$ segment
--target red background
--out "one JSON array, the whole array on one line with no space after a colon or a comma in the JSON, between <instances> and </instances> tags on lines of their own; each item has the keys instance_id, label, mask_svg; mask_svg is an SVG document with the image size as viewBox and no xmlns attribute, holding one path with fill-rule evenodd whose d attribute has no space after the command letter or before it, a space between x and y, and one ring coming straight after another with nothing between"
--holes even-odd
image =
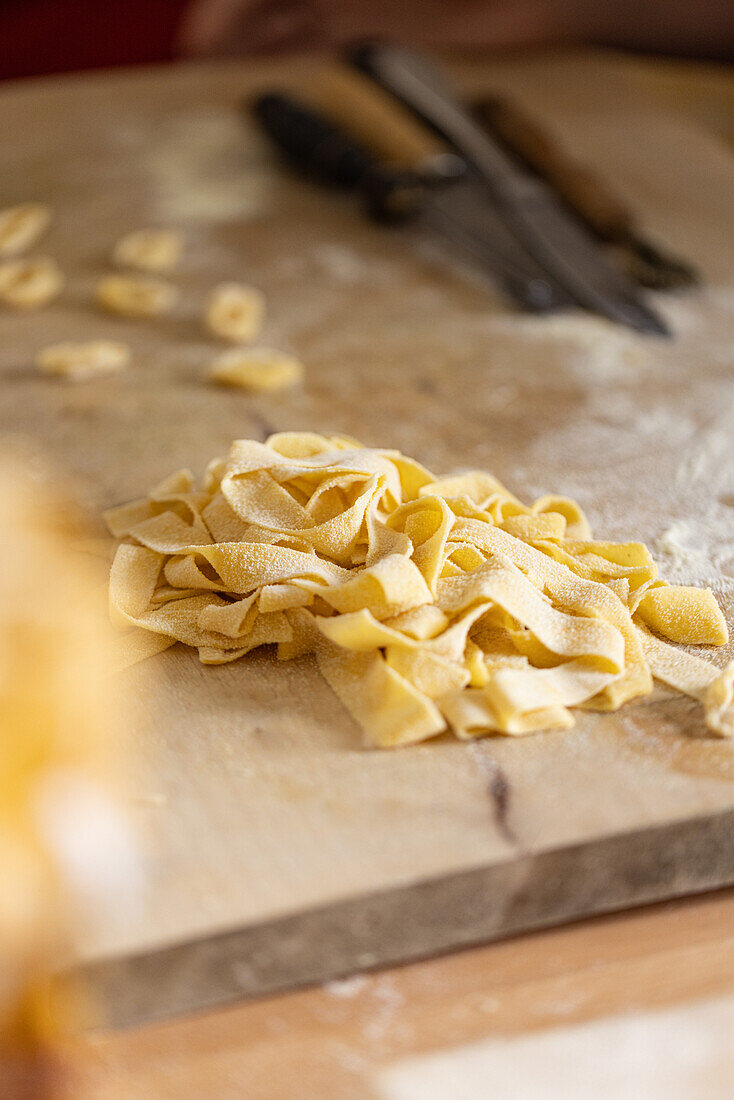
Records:
<instances>
[{"instance_id":1,"label":"red background","mask_svg":"<svg viewBox=\"0 0 734 1100\"><path fill-rule=\"evenodd\" d=\"M173 56L177 29L188 0L0 0L0 79L113 65L166 60Z\"/></svg>"}]
</instances>

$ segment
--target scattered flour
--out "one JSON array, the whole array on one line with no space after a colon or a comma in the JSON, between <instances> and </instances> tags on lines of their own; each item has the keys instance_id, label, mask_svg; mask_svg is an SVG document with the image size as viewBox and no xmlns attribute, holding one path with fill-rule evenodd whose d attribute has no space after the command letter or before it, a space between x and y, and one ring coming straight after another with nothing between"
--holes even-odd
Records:
<instances>
[{"instance_id":1,"label":"scattered flour","mask_svg":"<svg viewBox=\"0 0 734 1100\"><path fill-rule=\"evenodd\" d=\"M629 1014L577 1025L539 1031L507 1039L497 1038L435 1054L403 1060L377 1072L371 1084L376 1100L474 1100L487 1097L497 1100L627 1100L643 1097L647 1100L728 1100L734 1093L734 1044L730 1041L734 1019L734 997L729 996L654 1012Z\"/></svg>"},{"instance_id":2,"label":"scattered flour","mask_svg":"<svg viewBox=\"0 0 734 1100\"><path fill-rule=\"evenodd\" d=\"M720 582L728 588L727 578L731 576L734 562L734 548L725 526L716 522L699 519L694 521L682 520L673 522L651 545L661 567L661 575L666 579L679 583L690 583L706 586Z\"/></svg>"},{"instance_id":3,"label":"scattered flour","mask_svg":"<svg viewBox=\"0 0 734 1100\"><path fill-rule=\"evenodd\" d=\"M372 991L374 1005L371 1009L370 1016L364 1026L364 1033L366 1038L371 1041L381 1041L387 1038L399 1028L399 1012L404 1003L404 997L395 984L394 979L388 974L382 974L375 980Z\"/></svg>"},{"instance_id":4,"label":"scattered flour","mask_svg":"<svg viewBox=\"0 0 734 1100\"><path fill-rule=\"evenodd\" d=\"M597 385L626 379L633 375L647 360L646 349L632 333L603 319L589 315L559 313L551 316L527 316L501 315L491 320L491 330L498 334L518 336L524 340L539 341L553 345L561 344L566 358L566 369L580 375L583 381Z\"/></svg>"},{"instance_id":5,"label":"scattered flour","mask_svg":"<svg viewBox=\"0 0 734 1100\"><path fill-rule=\"evenodd\" d=\"M363 991L369 984L370 979L365 975L361 975L357 974L352 976L327 982L322 987L325 992L332 996L340 998L351 998L355 997Z\"/></svg>"},{"instance_id":6,"label":"scattered flour","mask_svg":"<svg viewBox=\"0 0 734 1100\"><path fill-rule=\"evenodd\" d=\"M656 554L667 560L666 565L674 570L684 569L697 572L708 567L710 572L710 557L701 546L692 522L682 520L674 523L663 532L653 543L653 548Z\"/></svg>"},{"instance_id":7,"label":"scattered flour","mask_svg":"<svg viewBox=\"0 0 734 1100\"><path fill-rule=\"evenodd\" d=\"M322 242L314 252L314 258L323 274L342 283L352 284L362 281L370 272L370 266L355 249L351 249L337 242Z\"/></svg>"},{"instance_id":8,"label":"scattered flour","mask_svg":"<svg viewBox=\"0 0 734 1100\"><path fill-rule=\"evenodd\" d=\"M202 108L173 113L159 129L157 143L147 144L144 165L161 221L189 223L198 219L219 221L248 219L271 211L281 175L263 158L257 159L259 144L250 163L232 166L233 151L245 149L242 121L236 112L224 113L219 108Z\"/></svg>"},{"instance_id":9,"label":"scattered flour","mask_svg":"<svg viewBox=\"0 0 734 1100\"><path fill-rule=\"evenodd\" d=\"M704 428L695 434L690 446L679 463L676 473L677 484L688 485L706 479L710 483L719 471L726 468L726 460L731 456L733 448L732 429L732 414L730 408Z\"/></svg>"}]
</instances>

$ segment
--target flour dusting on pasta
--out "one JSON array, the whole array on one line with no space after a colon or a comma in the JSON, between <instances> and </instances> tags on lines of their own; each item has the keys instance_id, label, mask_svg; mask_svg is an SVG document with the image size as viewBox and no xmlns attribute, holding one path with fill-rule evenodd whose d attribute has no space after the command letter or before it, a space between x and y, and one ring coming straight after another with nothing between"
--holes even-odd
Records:
<instances>
[{"instance_id":1,"label":"flour dusting on pasta","mask_svg":"<svg viewBox=\"0 0 734 1100\"><path fill-rule=\"evenodd\" d=\"M151 655L178 641L197 648L204 664L231 662L262 645L276 644L280 660L313 652L324 677L362 728L368 745L384 747L418 742L451 728L460 739L495 733L514 735L573 725L572 707L611 710L652 690L652 676L702 701L709 728L723 737L734 733L733 674L662 639L717 646L729 640L725 620L710 590L668 585L658 578L654 560L644 544L595 541L580 506L566 497L548 495L526 507L490 474L478 470L440 479L398 451L366 448L348 438L295 432L274 434L265 442L235 440L227 458L212 461L200 488L187 470L171 475L146 497L106 512L109 530L120 541L111 570L110 601L113 620L128 631L124 639L124 663Z\"/></svg>"}]
</instances>

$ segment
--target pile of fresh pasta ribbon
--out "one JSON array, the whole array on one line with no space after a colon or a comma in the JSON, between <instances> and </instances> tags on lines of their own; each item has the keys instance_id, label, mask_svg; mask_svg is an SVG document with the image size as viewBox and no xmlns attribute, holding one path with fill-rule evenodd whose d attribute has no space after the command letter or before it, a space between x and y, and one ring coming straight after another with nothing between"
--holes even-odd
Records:
<instances>
[{"instance_id":1,"label":"pile of fresh pasta ribbon","mask_svg":"<svg viewBox=\"0 0 734 1100\"><path fill-rule=\"evenodd\" d=\"M114 622L125 628L122 661L129 664L179 641L196 648L207 665L232 661L263 645L276 644L280 660L313 652L322 674L364 731L367 745L386 747L422 741L450 727L460 739L492 733L521 734L573 725L572 706L609 711L652 690L652 676L701 701L709 729L722 736L734 736L734 663L724 670L668 642L721 646L729 640L725 621L711 590L672 586L658 579L656 565L644 544L594 541L580 506L567 498L546 495L527 508L490 475L478 470L438 480L417 462L395 451L365 448L351 439L304 433L273 434L266 442L235 440L227 458L212 462L199 489L188 470L173 474L144 498L111 510L104 517L118 544L111 572L109 599Z\"/></svg>"}]
</instances>

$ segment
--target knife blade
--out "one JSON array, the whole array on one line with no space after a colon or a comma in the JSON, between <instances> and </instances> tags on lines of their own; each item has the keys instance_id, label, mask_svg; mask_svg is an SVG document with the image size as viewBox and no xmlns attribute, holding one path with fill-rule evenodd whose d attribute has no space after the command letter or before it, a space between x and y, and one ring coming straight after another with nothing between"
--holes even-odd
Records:
<instances>
[{"instance_id":1,"label":"knife blade","mask_svg":"<svg viewBox=\"0 0 734 1100\"><path fill-rule=\"evenodd\" d=\"M262 94L250 107L264 130L294 167L324 183L360 191L372 216L384 222L413 222L445 237L493 273L512 296L526 308L533 311L544 311L571 304L571 299L516 242L502 221L485 201L482 190L474 180L462 178L455 168L438 179L434 169L423 176L420 171L396 170L376 159L369 150L321 113L290 96L277 93Z\"/></svg>"},{"instance_id":2,"label":"knife blade","mask_svg":"<svg viewBox=\"0 0 734 1100\"><path fill-rule=\"evenodd\" d=\"M409 48L385 44L367 43L349 54L350 61L412 110L462 156L480 181L506 226L549 276L556 280L577 304L646 334L670 335L670 331L659 315L644 302L633 282L606 260L600 248L580 222L567 212L549 187L514 164L491 137L467 114L449 85L430 60Z\"/></svg>"}]
</instances>

